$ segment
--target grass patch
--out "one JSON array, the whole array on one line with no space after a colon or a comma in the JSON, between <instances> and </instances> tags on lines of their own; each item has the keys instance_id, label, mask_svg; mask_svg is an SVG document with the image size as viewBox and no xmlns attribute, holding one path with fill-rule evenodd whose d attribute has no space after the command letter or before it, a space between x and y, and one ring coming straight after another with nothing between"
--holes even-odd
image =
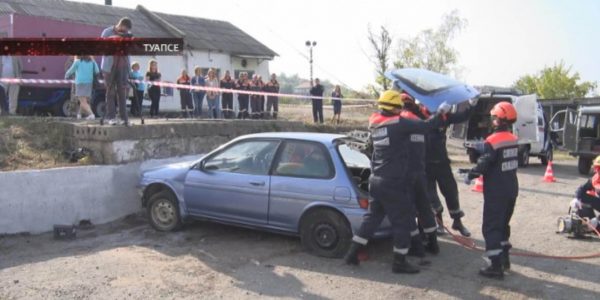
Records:
<instances>
[{"instance_id":1,"label":"grass patch","mask_svg":"<svg viewBox=\"0 0 600 300\"><path fill-rule=\"evenodd\" d=\"M25 117L4 117L0 119L0 171L7 171L21 169L42 169L68 165L72 165L67 160L63 154L65 150L70 149L71 141L70 133L67 126L54 120L47 118Z\"/></svg>"}]
</instances>

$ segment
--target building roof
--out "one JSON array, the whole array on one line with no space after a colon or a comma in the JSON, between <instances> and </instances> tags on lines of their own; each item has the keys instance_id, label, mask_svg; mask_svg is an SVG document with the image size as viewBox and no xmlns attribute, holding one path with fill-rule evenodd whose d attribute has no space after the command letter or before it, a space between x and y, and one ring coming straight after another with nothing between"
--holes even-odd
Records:
<instances>
[{"instance_id":1,"label":"building roof","mask_svg":"<svg viewBox=\"0 0 600 300\"><path fill-rule=\"evenodd\" d=\"M271 58L278 54L229 22L152 12L140 5L135 9L104 5L61 0L3 0L0 4L0 15L11 14L19 14L105 27L115 24L117 20L123 17L129 17L134 25L133 32L136 37L183 37L187 45L194 49L229 53L233 55L262 57Z\"/></svg>"}]
</instances>

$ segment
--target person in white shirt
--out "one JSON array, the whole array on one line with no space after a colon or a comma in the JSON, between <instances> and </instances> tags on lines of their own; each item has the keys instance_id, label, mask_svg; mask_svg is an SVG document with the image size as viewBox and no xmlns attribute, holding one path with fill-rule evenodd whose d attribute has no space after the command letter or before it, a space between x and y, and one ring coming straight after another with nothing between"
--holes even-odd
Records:
<instances>
[{"instance_id":1,"label":"person in white shirt","mask_svg":"<svg viewBox=\"0 0 600 300\"><path fill-rule=\"evenodd\" d=\"M0 78L21 78L21 63L19 57L7 56L2 56L0 63ZM16 114L18 103L18 97L20 88L20 84L12 84L2 83L2 84L7 95L9 113L13 115Z\"/></svg>"}]
</instances>

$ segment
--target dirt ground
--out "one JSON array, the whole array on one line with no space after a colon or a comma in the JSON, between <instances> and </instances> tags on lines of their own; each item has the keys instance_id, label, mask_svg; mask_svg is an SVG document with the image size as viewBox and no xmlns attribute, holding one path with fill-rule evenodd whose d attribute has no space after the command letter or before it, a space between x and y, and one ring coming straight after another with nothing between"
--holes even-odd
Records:
<instances>
[{"instance_id":1,"label":"dirt ground","mask_svg":"<svg viewBox=\"0 0 600 300\"><path fill-rule=\"evenodd\" d=\"M447 235L441 238L441 255L430 257L433 265L423 268L421 273L413 276L391 274L392 247L389 240L374 241L369 247L369 259L358 267L344 266L341 260L320 258L304 253L297 238L203 222L193 223L176 233L159 233L150 228L143 216L132 216L121 221L78 232L77 239L70 241L54 241L51 234L0 237L0 299L216 299L263 298L330 299L396 299L411 298L521 299L528 298L559 299L600 299L600 258L576 261L513 257L513 268L503 281L480 278L475 272L485 263L480 252L470 251L458 245ZM565 215L575 187L586 179L577 175L575 161L557 161L554 170L558 183L541 183L544 168L533 158L532 165L519 171L520 193L512 223L514 249L561 255L576 255L599 251L600 239L574 240L555 233L557 217ZM482 194L469 191L469 186L459 183L462 206L466 213L465 222L474 233L473 239L482 246L481 224ZM464 156L460 156L456 165L465 165Z\"/></svg>"}]
</instances>

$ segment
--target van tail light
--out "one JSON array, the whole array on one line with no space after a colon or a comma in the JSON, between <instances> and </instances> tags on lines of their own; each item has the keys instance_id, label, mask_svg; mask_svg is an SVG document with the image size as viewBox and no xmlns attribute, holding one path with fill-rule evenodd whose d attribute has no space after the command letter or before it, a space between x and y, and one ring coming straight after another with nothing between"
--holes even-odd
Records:
<instances>
[{"instance_id":1,"label":"van tail light","mask_svg":"<svg viewBox=\"0 0 600 300\"><path fill-rule=\"evenodd\" d=\"M360 208L367 209L369 205L369 200L366 198L360 198L358 201Z\"/></svg>"}]
</instances>

